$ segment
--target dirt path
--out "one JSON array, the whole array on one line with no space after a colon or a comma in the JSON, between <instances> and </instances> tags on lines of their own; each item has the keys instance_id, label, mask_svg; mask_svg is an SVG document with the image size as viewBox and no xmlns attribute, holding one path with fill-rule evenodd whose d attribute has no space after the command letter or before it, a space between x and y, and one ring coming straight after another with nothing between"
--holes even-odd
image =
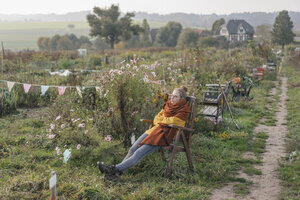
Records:
<instances>
[{"instance_id":1,"label":"dirt path","mask_svg":"<svg viewBox=\"0 0 300 200\"><path fill-rule=\"evenodd\" d=\"M286 110L287 88L287 78L283 77L279 77L282 83L281 86L282 93L280 95L280 100L278 103L278 111L275 117L277 121L275 126L267 126L260 124L254 129L254 134L262 132L266 133L269 137L266 142L266 152L262 154L262 165L256 165L255 167L261 171L263 175L258 175L248 176L247 174L240 172L238 177L240 177L252 182L254 183L249 187L250 191L249 195L242 197L236 197L233 191L233 186L237 183L230 183L224 187L220 189L215 190L210 198L212 200L246 199L247 200L273 200L278 199L279 194L281 189L280 185L280 181L278 177L278 161L285 153L285 144L284 142L285 136L288 130L286 125L287 108ZM277 90L277 87L272 89L271 96L276 94ZM252 156L250 152L250 156L249 154L243 155L246 157ZM279 73L281 71L282 65L280 65ZM276 85L278 86L279 82L277 80Z\"/></svg>"}]
</instances>

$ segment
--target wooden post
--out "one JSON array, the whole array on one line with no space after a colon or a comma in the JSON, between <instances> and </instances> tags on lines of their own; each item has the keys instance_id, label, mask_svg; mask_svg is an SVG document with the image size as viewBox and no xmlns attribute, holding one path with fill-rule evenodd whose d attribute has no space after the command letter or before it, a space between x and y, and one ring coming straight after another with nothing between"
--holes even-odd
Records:
<instances>
[{"instance_id":1,"label":"wooden post","mask_svg":"<svg viewBox=\"0 0 300 200\"><path fill-rule=\"evenodd\" d=\"M1 63L2 67L2 75L4 78L4 51L3 42L1 42L2 48L2 59ZM4 106L4 85L2 88L2 106L1 117L2 117L4 113L3 114Z\"/></svg>"},{"instance_id":2,"label":"wooden post","mask_svg":"<svg viewBox=\"0 0 300 200\"><path fill-rule=\"evenodd\" d=\"M51 191L51 195L50 200L55 200L57 199L56 194L56 181L57 181L56 177L56 173L57 172L53 171L51 173L51 178L49 180L49 188Z\"/></svg>"}]
</instances>

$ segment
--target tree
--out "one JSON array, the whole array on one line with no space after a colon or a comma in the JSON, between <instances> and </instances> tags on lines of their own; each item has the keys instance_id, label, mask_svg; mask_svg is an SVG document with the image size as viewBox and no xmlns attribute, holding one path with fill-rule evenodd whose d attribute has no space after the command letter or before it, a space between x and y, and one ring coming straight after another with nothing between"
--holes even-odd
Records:
<instances>
[{"instance_id":1,"label":"tree","mask_svg":"<svg viewBox=\"0 0 300 200\"><path fill-rule=\"evenodd\" d=\"M110 45L111 49L114 49L114 45L120 41L120 39L126 40L130 39L132 33L136 35L143 30L139 25L133 25L132 20L134 13L126 13L121 19L120 16L119 6L112 4L110 8L106 9L102 9L95 6L93 10L95 14L91 14L87 15L87 19L89 24L91 28L90 32L90 36L95 37L100 36L104 38L106 42Z\"/></svg>"},{"instance_id":2,"label":"tree","mask_svg":"<svg viewBox=\"0 0 300 200\"><path fill-rule=\"evenodd\" d=\"M195 47L197 46L197 42L199 37L199 34L194 30L190 28L187 28L183 30L178 39L177 46L181 48L188 48Z\"/></svg>"},{"instance_id":3,"label":"tree","mask_svg":"<svg viewBox=\"0 0 300 200\"><path fill-rule=\"evenodd\" d=\"M163 46L174 47L176 46L178 38L182 30L182 26L181 24L177 22L171 22L173 21L169 22L167 22L169 23L165 26L159 29L158 33L157 34L157 43Z\"/></svg>"},{"instance_id":4,"label":"tree","mask_svg":"<svg viewBox=\"0 0 300 200\"><path fill-rule=\"evenodd\" d=\"M62 37L61 36L57 34L55 35L51 38L51 39L49 43L51 51L52 50L57 50L57 44L58 40Z\"/></svg>"},{"instance_id":5,"label":"tree","mask_svg":"<svg viewBox=\"0 0 300 200\"><path fill-rule=\"evenodd\" d=\"M212 30L211 31L213 35L218 35L220 31L221 26L224 24L225 24L225 22L224 18L220 18L222 19L217 20L213 23Z\"/></svg>"},{"instance_id":6,"label":"tree","mask_svg":"<svg viewBox=\"0 0 300 200\"><path fill-rule=\"evenodd\" d=\"M57 50L71 50L75 49L75 46L72 41L67 35L63 36L57 41Z\"/></svg>"},{"instance_id":7,"label":"tree","mask_svg":"<svg viewBox=\"0 0 300 200\"><path fill-rule=\"evenodd\" d=\"M40 50L44 51L49 50L50 38L48 37L39 37L37 41L37 44Z\"/></svg>"},{"instance_id":8,"label":"tree","mask_svg":"<svg viewBox=\"0 0 300 200\"><path fill-rule=\"evenodd\" d=\"M282 48L283 50L285 45L293 42L295 34L292 32L293 24L288 14L288 11L284 10L279 13L279 14L276 18L274 23L273 26L272 33L271 31L272 37L272 41L282 46Z\"/></svg>"},{"instance_id":9,"label":"tree","mask_svg":"<svg viewBox=\"0 0 300 200\"><path fill-rule=\"evenodd\" d=\"M138 47L146 47L151 46L150 35L150 27L146 19L144 19L142 23L142 27L143 31L139 36Z\"/></svg>"}]
</instances>

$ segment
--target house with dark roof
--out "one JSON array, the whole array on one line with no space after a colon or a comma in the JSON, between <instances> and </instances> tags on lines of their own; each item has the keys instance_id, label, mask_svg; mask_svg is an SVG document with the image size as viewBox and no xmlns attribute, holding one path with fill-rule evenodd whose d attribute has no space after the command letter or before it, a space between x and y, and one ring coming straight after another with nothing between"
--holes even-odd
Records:
<instances>
[{"instance_id":1,"label":"house with dark roof","mask_svg":"<svg viewBox=\"0 0 300 200\"><path fill-rule=\"evenodd\" d=\"M220 36L224 36L228 41L233 42L240 42L249 40L253 39L254 32L254 28L248 23L244 20L229 20L227 24L222 25L220 31Z\"/></svg>"}]
</instances>

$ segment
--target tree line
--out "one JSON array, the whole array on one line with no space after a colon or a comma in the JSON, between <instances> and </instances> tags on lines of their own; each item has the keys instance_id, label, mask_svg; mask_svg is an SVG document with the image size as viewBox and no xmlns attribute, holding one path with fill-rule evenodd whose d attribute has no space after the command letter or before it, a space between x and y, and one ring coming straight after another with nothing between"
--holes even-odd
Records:
<instances>
[{"instance_id":1,"label":"tree line","mask_svg":"<svg viewBox=\"0 0 300 200\"><path fill-rule=\"evenodd\" d=\"M79 38L74 34L68 34L60 36L60 35L57 34L52 37L39 37L37 41L38 48L43 51L47 51L64 50L74 50L80 48L89 48L93 45L87 36L80 36Z\"/></svg>"},{"instance_id":2,"label":"tree line","mask_svg":"<svg viewBox=\"0 0 300 200\"><path fill-rule=\"evenodd\" d=\"M111 7L103 9L95 6L92 14L87 14L87 20L90 27L90 36L93 38L91 42L87 36L81 36L78 38L73 34L66 35L62 36L56 35L51 38L47 37L40 37L37 42L38 46L40 50L72 50L80 48L86 48L105 49L109 48L114 49L117 45L117 48L137 48L153 46L164 47L170 47L189 48L199 46L207 47L212 46L218 48L226 48L229 46L229 42L225 38L212 36L218 35L221 27L225 22L224 18L216 20L213 24L211 30L207 31L201 31L190 28L185 28L178 22L170 21L164 26L159 29L151 29L146 19L144 19L141 25L134 24L133 21L134 13L129 12L122 16L118 5L113 4ZM287 11L281 11L275 20L272 30L267 30L266 27L258 27L258 33L264 37L268 36L272 42L282 45L283 49L285 44L292 43L295 35L292 31L293 23L290 18Z\"/></svg>"}]
</instances>

